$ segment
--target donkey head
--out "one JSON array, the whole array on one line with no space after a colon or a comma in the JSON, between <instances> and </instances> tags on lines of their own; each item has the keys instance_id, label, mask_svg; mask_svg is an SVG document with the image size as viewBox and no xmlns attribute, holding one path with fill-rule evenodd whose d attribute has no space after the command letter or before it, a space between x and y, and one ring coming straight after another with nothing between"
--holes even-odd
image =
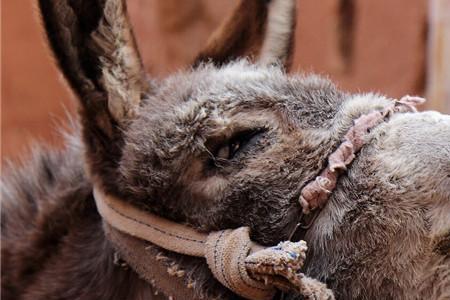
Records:
<instances>
[{"instance_id":1,"label":"donkey head","mask_svg":"<svg viewBox=\"0 0 450 300\"><path fill-rule=\"evenodd\" d=\"M188 69L161 81L151 80L144 72L127 15L124 0L73 1L39 0L48 39L63 73L79 99L87 168L95 184L145 210L204 231L250 226L252 239L262 244L270 245L287 238L296 224L301 210L298 200L301 189L326 166L328 156L339 144L347 130L360 115L386 106L391 100L376 94L353 95L340 91L328 80L312 75L288 76L295 16L295 0L243 0ZM425 267L431 263L436 269L448 264L448 241L450 226L450 118L436 113L397 114L367 134L368 143L340 181L336 190L304 237L311 246L306 272L325 281L340 295L347 297L394 296L406 297L411 290L418 294L419 282L433 276ZM435 291L450 286L448 275L431 289Z\"/></svg>"}]
</instances>

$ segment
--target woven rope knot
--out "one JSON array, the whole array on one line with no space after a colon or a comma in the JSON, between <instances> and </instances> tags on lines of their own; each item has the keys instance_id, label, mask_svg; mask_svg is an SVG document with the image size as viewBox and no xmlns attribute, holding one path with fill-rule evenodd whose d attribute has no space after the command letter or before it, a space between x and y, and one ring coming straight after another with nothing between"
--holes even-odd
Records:
<instances>
[{"instance_id":1,"label":"woven rope knot","mask_svg":"<svg viewBox=\"0 0 450 300\"><path fill-rule=\"evenodd\" d=\"M264 300L273 298L276 288L286 291L294 291L300 293L307 299L334 299L332 292L326 288L324 284L307 277L300 272L306 257L307 246L305 241L295 242L286 241L280 243L276 246L268 248L263 248L250 241L248 226L236 229L216 232L209 234L206 244L206 251L205 255L208 264L215 277L224 285L246 299Z\"/></svg>"}]
</instances>

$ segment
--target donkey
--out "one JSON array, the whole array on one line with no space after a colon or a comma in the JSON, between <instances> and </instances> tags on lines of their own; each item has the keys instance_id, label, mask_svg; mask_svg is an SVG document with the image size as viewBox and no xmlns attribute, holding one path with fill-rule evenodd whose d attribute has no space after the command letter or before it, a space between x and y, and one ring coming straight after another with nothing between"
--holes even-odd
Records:
<instances>
[{"instance_id":1,"label":"donkey","mask_svg":"<svg viewBox=\"0 0 450 300\"><path fill-rule=\"evenodd\" d=\"M361 116L381 111L397 102L379 94L352 94L341 91L328 80L315 75L288 75L295 21L295 0L243 0L213 36L188 69L162 80L151 79L144 71L123 0L39 0L39 8L50 46L67 81L79 100L79 121L73 121L73 132L66 134L66 146L62 151L35 146L32 158L20 166L12 166L2 180L2 296L6 299L148 299L192 298L237 299L242 298L214 276L205 259L177 253L120 232L122 239L132 239L133 247L120 247L96 206L95 189L142 213L147 213L202 233L246 227L252 241L262 246L272 246L289 239L306 241L308 249L302 270L304 276L324 283L333 293L303 295L299 292L277 293L274 297L341 299L450 299L450 117L434 112L391 113L383 115L378 123L361 131L360 141L362 146L340 170L332 189L321 188L328 196L315 203L301 193L328 165L331 157ZM302 225L297 226L303 210Z\"/></svg>"}]
</instances>

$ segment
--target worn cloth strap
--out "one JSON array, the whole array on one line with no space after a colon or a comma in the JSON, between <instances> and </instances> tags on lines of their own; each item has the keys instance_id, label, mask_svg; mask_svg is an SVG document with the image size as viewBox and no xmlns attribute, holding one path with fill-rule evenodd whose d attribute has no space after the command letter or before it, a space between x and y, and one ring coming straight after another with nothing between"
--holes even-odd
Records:
<instances>
[{"instance_id":1,"label":"worn cloth strap","mask_svg":"<svg viewBox=\"0 0 450 300\"><path fill-rule=\"evenodd\" d=\"M302 190L299 198L299 202L303 209L303 213L307 214L314 209L322 207L326 204L330 195L336 187L339 176L352 162L365 143L365 138L371 129L383 122L394 113L409 112L416 112L416 106L425 102L426 100L420 97L406 96L394 101L383 109L379 111L373 111L360 117L354 121L354 125L348 130L344 137L344 141L340 145L328 158L328 165L317 177L306 185Z\"/></svg>"},{"instance_id":2,"label":"worn cloth strap","mask_svg":"<svg viewBox=\"0 0 450 300\"><path fill-rule=\"evenodd\" d=\"M94 196L99 213L106 223L105 228L112 228L128 235L151 243L170 251L192 256L204 257L215 278L225 286L237 294L245 298L255 300L265 300L273 298L276 288L284 290L292 290L302 293L302 291L314 291L308 299L333 299L329 297L321 298L317 295L333 295L324 285L310 279L300 272L306 253L307 248L305 241L295 242L283 242L274 247L265 248L254 243L250 240L248 227L242 227L237 229L214 232L207 234L200 233L191 228L137 209L126 202L104 193L99 188L94 188ZM152 280L151 272L154 261L146 259L142 252L144 247L137 248L135 239L124 240L117 234L110 234L111 240L117 247L126 260L131 260L130 264L136 272L146 279ZM140 263L138 257L142 258Z\"/></svg>"},{"instance_id":3,"label":"worn cloth strap","mask_svg":"<svg viewBox=\"0 0 450 300\"><path fill-rule=\"evenodd\" d=\"M191 256L204 257L204 253L207 234L200 233L189 227L173 222L150 213L142 211L126 202L109 195L104 194L100 189L94 187L94 196L99 213L110 225L121 231L144 240L149 241L167 250Z\"/></svg>"},{"instance_id":4,"label":"worn cloth strap","mask_svg":"<svg viewBox=\"0 0 450 300\"><path fill-rule=\"evenodd\" d=\"M151 284L154 289L155 299L172 299L199 300L201 299L189 285L182 273L169 273L170 267L165 264L164 257L162 257L157 248L153 247L150 243L122 232L105 223L104 230L107 238L113 245L116 251L120 253L120 257L126 262L126 266L131 268L143 279Z\"/></svg>"},{"instance_id":5,"label":"worn cloth strap","mask_svg":"<svg viewBox=\"0 0 450 300\"><path fill-rule=\"evenodd\" d=\"M264 282L251 278L247 271L246 264L246 257L250 254L252 246L259 249L263 248L252 243L249 237L249 227L242 227L235 230L227 230L211 233L208 237L206 245L206 259L209 267L216 278L220 282L225 286L243 297L250 299L258 299L265 300L272 299L275 293L274 286L264 284Z\"/></svg>"}]
</instances>

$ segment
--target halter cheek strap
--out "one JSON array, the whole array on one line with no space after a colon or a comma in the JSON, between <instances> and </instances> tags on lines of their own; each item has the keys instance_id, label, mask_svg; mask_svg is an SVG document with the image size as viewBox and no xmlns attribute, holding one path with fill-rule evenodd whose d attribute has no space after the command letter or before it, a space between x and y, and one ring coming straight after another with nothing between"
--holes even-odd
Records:
<instances>
[{"instance_id":1,"label":"halter cheek strap","mask_svg":"<svg viewBox=\"0 0 450 300\"><path fill-rule=\"evenodd\" d=\"M94 196L98 210L103 219L106 223L107 233L128 261L136 272L146 278L152 278L149 274L151 267L140 265L146 263L144 259L142 261L136 260L136 255L132 253L134 246L113 232L118 231L151 243L167 250L186 255L205 258L208 265L215 278L222 284L235 293L245 298L255 300L268 300L273 298L277 288L286 291L295 291L309 298L324 294L332 295L331 291L323 284L305 276L300 271L306 256L307 247L305 241L295 242L282 242L274 247L265 248L251 241L249 235L250 231L248 227L220 231L207 234L198 232L187 226L178 224L150 213L139 210L124 201L103 193L99 188L94 188Z\"/></svg>"}]
</instances>

